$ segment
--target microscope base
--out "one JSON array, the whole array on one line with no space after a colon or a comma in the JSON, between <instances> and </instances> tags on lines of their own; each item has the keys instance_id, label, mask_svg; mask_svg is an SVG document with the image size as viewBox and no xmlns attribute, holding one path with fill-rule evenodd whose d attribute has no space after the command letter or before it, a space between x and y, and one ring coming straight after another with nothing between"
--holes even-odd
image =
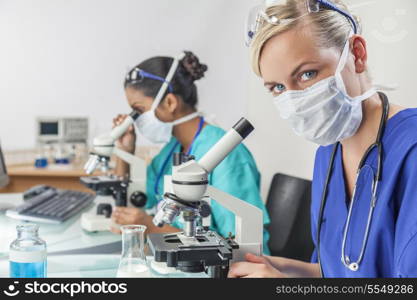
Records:
<instances>
[{"instance_id":1,"label":"microscope base","mask_svg":"<svg viewBox=\"0 0 417 300\"><path fill-rule=\"evenodd\" d=\"M102 214L97 214L97 210L100 205L105 205L112 206L113 201L112 197L108 196L102 196L98 195L95 200L94 205L90 210L85 213L81 214L81 226L83 230L90 232L109 231L111 227L116 227L115 223L108 217Z\"/></svg>"},{"instance_id":2,"label":"microscope base","mask_svg":"<svg viewBox=\"0 0 417 300\"><path fill-rule=\"evenodd\" d=\"M110 228L115 226L115 225L110 218L106 218L104 215L100 215L88 213L84 213L81 217L81 228L89 232L108 231L110 230Z\"/></svg>"}]
</instances>

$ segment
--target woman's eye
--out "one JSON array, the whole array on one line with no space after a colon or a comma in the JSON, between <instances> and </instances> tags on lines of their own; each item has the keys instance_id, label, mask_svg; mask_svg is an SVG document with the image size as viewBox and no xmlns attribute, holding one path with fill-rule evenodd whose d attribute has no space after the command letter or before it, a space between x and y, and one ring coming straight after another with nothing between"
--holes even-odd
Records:
<instances>
[{"instance_id":1,"label":"woman's eye","mask_svg":"<svg viewBox=\"0 0 417 300\"><path fill-rule=\"evenodd\" d=\"M317 75L318 72L316 71L309 71L302 73L302 74L300 78L302 82L307 81L314 79Z\"/></svg>"},{"instance_id":2,"label":"woman's eye","mask_svg":"<svg viewBox=\"0 0 417 300\"><path fill-rule=\"evenodd\" d=\"M272 87L271 92L275 95L280 94L285 91L285 86L281 84L276 84L276 85Z\"/></svg>"}]
</instances>

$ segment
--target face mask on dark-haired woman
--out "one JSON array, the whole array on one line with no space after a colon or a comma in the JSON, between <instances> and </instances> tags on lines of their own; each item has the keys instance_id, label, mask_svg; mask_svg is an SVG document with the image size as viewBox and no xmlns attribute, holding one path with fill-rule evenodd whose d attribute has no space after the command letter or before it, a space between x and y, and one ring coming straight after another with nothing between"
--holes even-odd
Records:
<instances>
[{"instance_id":1,"label":"face mask on dark-haired woman","mask_svg":"<svg viewBox=\"0 0 417 300\"><path fill-rule=\"evenodd\" d=\"M166 80L160 89L154 101L150 110L142 114L136 119L135 124L140 132L152 143L167 143L171 139L173 127L188 121L195 118L201 114L199 112L195 112L176 120L172 122L164 122L158 119L155 113L156 109L162 100L162 97L165 93L168 87L170 81L178 66L178 62L182 57L174 59Z\"/></svg>"},{"instance_id":2,"label":"face mask on dark-haired woman","mask_svg":"<svg viewBox=\"0 0 417 300\"><path fill-rule=\"evenodd\" d=\"M135 124L140 132L150 141L153 143L167 143L171 139L173 127L182 123L186 122L199 116L199 112L195 112L172 122L164 122L158 119L155 114L155 109L151 109L140 116L135 122Z\"/></svg>"}]
</instances>

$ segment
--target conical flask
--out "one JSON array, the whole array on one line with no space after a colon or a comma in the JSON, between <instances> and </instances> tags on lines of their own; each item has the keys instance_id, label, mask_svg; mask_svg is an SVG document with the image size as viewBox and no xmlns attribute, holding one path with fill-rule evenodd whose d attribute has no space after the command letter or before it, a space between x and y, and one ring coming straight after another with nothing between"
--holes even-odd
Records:
<instances>
[{"instance_id":1,"label":"conical flask","mask_svg":"<svg viewBox=\"0 0 417 300\"><path fill-rule=\"evenodd\" d=\"M121 227L122 235L122 254L117 274L117 277L124 277L122 278L131 277L151 277L151 274L148 265L146 261L146 257L144 253L144 238L146 226L140 225L127 225Z\"/></svg>"}]
</instances>

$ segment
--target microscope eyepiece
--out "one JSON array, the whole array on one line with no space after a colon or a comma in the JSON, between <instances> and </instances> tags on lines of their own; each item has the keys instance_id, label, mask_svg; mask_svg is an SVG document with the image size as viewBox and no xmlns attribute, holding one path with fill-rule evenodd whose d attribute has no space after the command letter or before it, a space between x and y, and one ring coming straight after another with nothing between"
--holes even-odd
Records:
<instances>
[{"instance_id":1,"label":"microscope eyepiece","mask_svg":"<svg viewBox=\"0 0 417 300\"><path fill-rule=\"evenodd\" d=\"M245 118L241 118L233 127L233 128L244 140L254 129L253 125L246 119Z\"/></svg>"},{"instance_id":2,"label":"microscope eyepiece","mask_svg":"<svg viewBox=\"0 0 417 300\"><path fill-rule=\"evenodd\" d=\"M208 174L236 147L255 129L250 122L244 118L242 118L213 146L210 149L198 162L198 163Z\"/></svg>"},{"instance_id":3,"label":"microscope eyepiece","mask_svg":"<svg viewBox=\"0 0 417 300\"><path fill-rule=\"evenodd\" d=\"M140 115L140 113L135 110L134 110L128 115L134 120L136 120Z\"/></svg>"}]
</instances>

